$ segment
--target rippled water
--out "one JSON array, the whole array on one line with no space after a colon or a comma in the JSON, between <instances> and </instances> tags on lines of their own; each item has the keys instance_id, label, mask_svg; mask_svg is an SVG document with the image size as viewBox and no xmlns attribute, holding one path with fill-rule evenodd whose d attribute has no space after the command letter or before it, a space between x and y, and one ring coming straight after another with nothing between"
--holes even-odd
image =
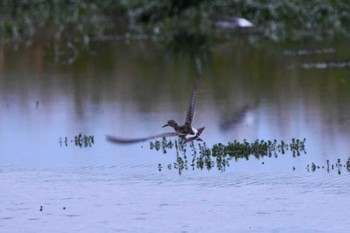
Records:
<instances>
[{"instance_id":1,"label":"rippled water","mask_svg":"<svg viewBox=\"0 0 350 233\"><path fill-rule=\"evenodd\" d=\"M272 45L266 48L252 48L241 42L214 47L211 57L203 58L203 79L199 93L194 127L206 127L202 137L208 146L235 140L283 140L290 143L291 138L306 139L306 152L294 157L289 153L277 157L232 161L225 171L190 169L179 174L176 169L168 169L167 165L176 162L176 154L172 149L165 154L149 149L149 142L124 147L105 142L105 134L133 137L145 136L168 131L161 128L169 119L184 120L195 74L193 61L187 57L166 55L155 45L144 42L135 44L118 43L96 44L92 52L84 54L72 65L44 63L40 47L23 48L16 52L1 46L0 87L0 165L0 231L9 232L72 232L301 232L347 232L350 224L347 220L349 201L349 171L344 167L326 170L327 162L335 166L339 158L343 166L349 157L350 146L348 142L350 132L349 105L350 90L349 70L342 67L303 68L303 64L316 64L331 60L346 62L348 51L346 46L330 44L324 45L300 45L296 48ZM74 140L80 133L84 136L92 136L94 141L86 146L75 145ZM321 167L313 172L309 169L313 163ZM159 163L164 167L158 172Z\"/></svg>"},{"instance_id":2,"label":"rippled water","mask_svg":"<svg viewBox=\"0 0 350 233\"><path fill-rule=\"evenodd\" d=\"M349 194L348 175L340 176L334 175L276 173L259 173L229 172L224 174L212 173L196 173L179 176L166 172L162 173L152 172L150 167L142 166L117 167L90 166L77 169L37 170L6 168L1 170L2 187L8 187L2 192L0 218L0 228L7 232L45 232L60 232L64 231L87 232L215 232L346 232L350 226L348 219Z\"/></svg>"}]
</instances>

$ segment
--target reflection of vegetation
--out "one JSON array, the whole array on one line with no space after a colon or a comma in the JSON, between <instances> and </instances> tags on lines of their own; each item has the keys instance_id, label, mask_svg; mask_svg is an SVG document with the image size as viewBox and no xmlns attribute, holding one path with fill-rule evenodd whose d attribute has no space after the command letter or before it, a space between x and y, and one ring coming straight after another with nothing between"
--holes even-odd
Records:
<instances>
[{"instance_id":1,"label":"reflection of vegetation","mask_svg":"<svg viewBox=\"0 0 350 233\"><path fill-rule=\"evenodd\" d=\"M307 165L307 167L306 168L308 172L314 172L318 170L325 170L329 173L332 171L336 171L340 176L342 172L344 168L345 169L349 172L350 172L350 155L347 160L344 164L342 163L340 158L338 158L335 164L331 164L329 160L326 161L326 165L317 165L314 163L310 164L312 165Z\"/></svg>"},{"instance_id":2,"label":"reflection of vegetation","mask_svg":"<svg viewBox=\"0 0 350 233\"><path fill-rule=\"evenodd\" d=\"M166 138L160 141L158 140L150 143L150 149L154 149L158 151L162 151L165 155L169 150L175 149L176 155L176 160L174 163L166 165L168 169L176 169L180 173L184 170L193 169L207 169L209 170L216 167L218 170L223 171L228 167L231 160L248 159L252 157L259 159L265 157L278 157L279 154L284 154L288 151L290 151L294 157L300 155L300 153L306 153L305 146L306 139L302 140L296 139L293 138L290 144L285 143L284 141L278 142L277 140L271 141L257 140L251 143L250 143L245 140L241 142L236 141L230 142L226 145L219 143L215 144L210 148L207 147L205 143L199 142L197 145L193 142L185 144L180 140L173 141ZM159 171L164 167L159 163Z\"/></svg>"},{"instance_id":3,"label":"reflection of vegetation","mask_svg":"<svg viewBox=\"0 0 350 233\"><path fill-rule=\"evenodd\" d=\"M94 143L94 136L92 135L85 135L81 133L77 134L79 135L74 136L74 139L68 139L68 137L61 138L59 139L59 143L61 147L63 146L67 147L69 143L74 143L75 146L82 148L92 147L92 146Z\"/></svg>"}]
</instances>

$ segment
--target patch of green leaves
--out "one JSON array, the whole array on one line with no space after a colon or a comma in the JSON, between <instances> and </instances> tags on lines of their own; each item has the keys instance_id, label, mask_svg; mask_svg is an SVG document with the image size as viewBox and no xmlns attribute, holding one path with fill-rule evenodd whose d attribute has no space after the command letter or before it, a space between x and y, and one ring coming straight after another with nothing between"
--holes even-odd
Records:
<instances>
[{"instance_id":1,"label":"patch of green leaves","mask_svg":"<svg viewBox=\"0 0 350 233\"><path fill-rule=\"evenodd\" d=\"M154 149L158 151L163 151L164 155L168 151L174 149L176 154L176 160L173 164L167 165L168 169L178 168L180 175L183 169L205 169L209 170L216 167L218 170L223 171L229 166L231 160L236 160L243 159L247 160L253 157L257 159L260 159L264 157L276 157L289 151L294 156L300 156L301 153L306 153L305 148L306 139L301 140L293 138L290 144L283 141L271 140L266 141L264 140L257 140L249 143L247 140L243 140L243 142L235 141L226 144L219 143L215 144L211 147L207 147L205 142L194 143L193 141L189 143L184 143L181 139L173 141L170 139L163 138L162 141L157 140L153 142L150 142L150 150ZM191 157L190 161L187 157Z\"/></svg>"}]
</instances>

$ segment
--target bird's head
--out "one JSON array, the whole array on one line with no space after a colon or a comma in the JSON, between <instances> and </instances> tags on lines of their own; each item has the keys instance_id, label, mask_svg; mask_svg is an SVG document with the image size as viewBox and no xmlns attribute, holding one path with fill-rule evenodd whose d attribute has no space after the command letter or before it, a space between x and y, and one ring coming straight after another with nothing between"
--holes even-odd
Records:
<instances>
[{"instance_id":1,"label":"bird's head","mask_svg":"<svg viewBox=\"0 0 350 233\"><path fill-rule=\"evenodd\" d=\"M175 129L178 125L176 122L177 121L171 120L170 120L166 123L168 124L165 124L162 128L169 126Z\"/></svg>"}]
</instances>

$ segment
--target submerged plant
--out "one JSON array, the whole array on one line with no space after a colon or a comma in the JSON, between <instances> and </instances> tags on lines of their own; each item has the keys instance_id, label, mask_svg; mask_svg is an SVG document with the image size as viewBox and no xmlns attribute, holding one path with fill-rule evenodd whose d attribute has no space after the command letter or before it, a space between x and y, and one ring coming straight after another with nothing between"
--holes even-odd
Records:
<instances>
[{"instance_id":1,"label":"submerged plant","mask_svg":"<svg viewBox=\"0 0 350 233\"><path fill-rule=\"evenodd\" d=\"M162 141L157 140L153 142L150 142L150 149L156 149L157 151L161 151L165 154L174 147L176 155L176 161L172 164L168 164L168 169L178 169L180 174L184 168L186 170L190 167L194 170L197 169L205 169L209 170L216 167L220 171L225 171L225 168L229 166L231 160L233 159L236 161L240 159L248 160L251 156L258 159L265 157L278 157L279 154L284 154L288 151L290 151L294 157L298 156L302 153L306 153L305 146L306 139L301 140L297 139L292 139L292 143L288 144L282 141L278 144L277 140L271 141L257 140L250 143L246 140L242 142L234 141L225 145L221 143L214 144L210 149L205 142L199 142L195 144L193 141L187 144L182 141L184 140L177 140L173 143L171 139L162 138ZM190 165L187 166L189 156L191 156ZM161 170L162 166L157 167Z\"/></svg>"}]
</instances>

